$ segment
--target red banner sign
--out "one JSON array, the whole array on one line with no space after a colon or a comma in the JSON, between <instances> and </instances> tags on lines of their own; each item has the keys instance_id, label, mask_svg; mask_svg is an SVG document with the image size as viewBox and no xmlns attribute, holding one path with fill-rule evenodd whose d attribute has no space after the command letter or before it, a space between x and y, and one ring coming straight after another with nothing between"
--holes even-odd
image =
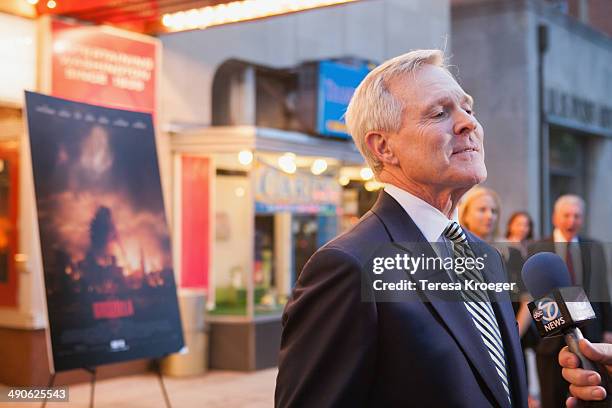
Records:
<instances>
[{"instance_id":1,"label":"red banner sign","mask_svg":"<svg viewBox=\"0 0 612 408\"><path fill-rule=\"evenodd\" d=\"M210 247L211 238L209 234L210 228L210 172L211 168L210 159L203 157L196 157L184 156L182 160L182 242L181 255L182 262L181 273L181 287L188 288L208 288Z\"/></svg>"},{"instance_id":2,"label":"red banner sign","mask_svg":"<svg viewBox=\"0 0 612 408\"><path fill-rule=\"evenodd\" d=\"M54 20L51 24L52 37L51 92L55 96L103 106L116 107L136 111L155 113L156 101L156 84L160 50L159 41L154 38L107 27L76 25Z\"/></svg>"}]
</instances>

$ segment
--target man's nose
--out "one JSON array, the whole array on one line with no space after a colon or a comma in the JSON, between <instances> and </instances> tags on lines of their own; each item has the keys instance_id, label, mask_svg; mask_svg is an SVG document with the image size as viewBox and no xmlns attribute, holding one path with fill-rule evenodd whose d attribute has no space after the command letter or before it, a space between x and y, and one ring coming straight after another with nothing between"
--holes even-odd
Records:
<instances>
[{"instance_id":1,"label":"man's nose","mask_svg":"<svg viewBox=\"0 0 612 408\"><path fill-rule=\"evenodd\" d=\"M462 109L458 109L454 119L455 119L454 126L453 130L455 135L469 134L475 130L477 126L477 122L474 116L468 113Z\"/></svg>"}]
</instances>

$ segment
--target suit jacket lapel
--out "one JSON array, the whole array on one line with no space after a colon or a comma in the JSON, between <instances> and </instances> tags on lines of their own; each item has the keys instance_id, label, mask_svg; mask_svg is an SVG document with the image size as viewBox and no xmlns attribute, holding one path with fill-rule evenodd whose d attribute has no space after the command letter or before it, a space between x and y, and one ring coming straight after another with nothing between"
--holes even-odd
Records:
<instances>
[{"instance_id":1,"label":"suit jacket lapel","mask_svg":"<svg viewBox=\"0 0 612 408\"><path fill-rule=\"evenodd\" d=\"M479 375L480 379L486 385L501 407L509 407L508 400L492 361L478 331L475 326L469 313L465 307L458 307L461 300L458 293L454 300L444 300L426 291L421 293L433 310L444 323L447 329L464 353ZM417 256L436 257L437 255L418 228L397 201L383 191L371 211L379 217L385 226L393 242L399 247L408 252ZM445 270L431 270L429 271L420 271L409 278L426 279L432 282L452 282Z\"/></svg>"}]
</instances>

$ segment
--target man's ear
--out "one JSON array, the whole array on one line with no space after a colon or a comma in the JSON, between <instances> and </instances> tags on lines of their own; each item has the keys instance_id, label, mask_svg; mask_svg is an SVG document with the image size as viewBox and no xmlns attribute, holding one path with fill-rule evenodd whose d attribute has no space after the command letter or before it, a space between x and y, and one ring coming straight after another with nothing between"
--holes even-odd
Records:
<instances>
[{"instance_id":1,"label":"man's ear","mask_svg":"<svg viewBox=\"0 0 612 408\"><path fill-rule=\"evenodd\" d=\"M399 165L399 161L397 157L391 149L390 136L388 132L371 131L366 134L365 139L366 146L374 156L378 158L378 160L384 164L396 166Z\"/></svg>"}]
</instances>

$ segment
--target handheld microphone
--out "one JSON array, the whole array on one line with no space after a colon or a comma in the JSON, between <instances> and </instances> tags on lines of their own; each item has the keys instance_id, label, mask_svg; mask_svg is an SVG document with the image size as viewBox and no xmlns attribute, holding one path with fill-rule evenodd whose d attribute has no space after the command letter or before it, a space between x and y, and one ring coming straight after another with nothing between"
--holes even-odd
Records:
<instances>
[{"instance_id":1,"label":"handheld microphone","mask_svg":"<svg viewBox=\"0 0 612 408\"><path fill-rule=\"evenodd\" d=\"M610 408L612 404L612 398L609 394L609 381L606 369L587 359L581 352L578 347L579 340L584 338L578 326L596 318L594 311L583 289L578 286L571 286L568 269L564 261L554 253L543 252L531 256L525 263L522 269L522 279L527 289L534 299L528 306L539 333L542 338L563 336L570 350L579 358L581 368L598 372L602 380L601 386L606 389L607 396L605 400L584 402L584 407L599 408Z\"/></svg>"}]
</instances>

